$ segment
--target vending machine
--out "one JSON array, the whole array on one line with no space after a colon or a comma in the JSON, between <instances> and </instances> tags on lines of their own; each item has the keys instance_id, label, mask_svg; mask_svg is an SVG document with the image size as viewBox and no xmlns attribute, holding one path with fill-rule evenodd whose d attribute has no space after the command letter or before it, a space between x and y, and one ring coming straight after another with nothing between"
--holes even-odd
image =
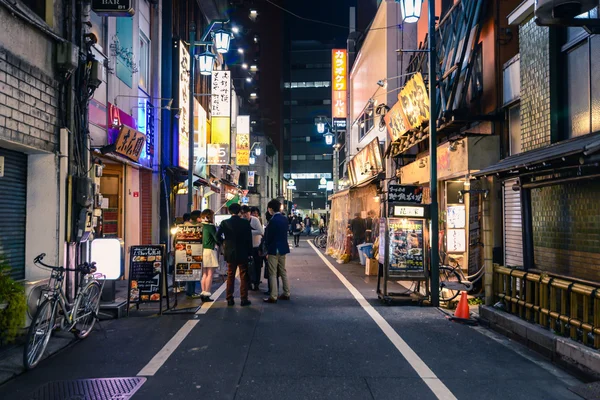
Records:
<instances>
[{"instance_id":1,"label":"vending machine","mask_svg":"<svg viewBox=\"0 0 600 400\"><path fill-rule=\"evenodd\" d=\"M428 267L429 253L429 205L425 204L402 202L388 202L388 217L384 219L384 226L380 227L379 252L383 266L378 277L381 289L378 297L388 305L395 299L411 300L421 302L429 297L429 287L428 283L429 277ZM394 289L390 289L390 283L394 284Z\"/></svg>"}]
</instances>

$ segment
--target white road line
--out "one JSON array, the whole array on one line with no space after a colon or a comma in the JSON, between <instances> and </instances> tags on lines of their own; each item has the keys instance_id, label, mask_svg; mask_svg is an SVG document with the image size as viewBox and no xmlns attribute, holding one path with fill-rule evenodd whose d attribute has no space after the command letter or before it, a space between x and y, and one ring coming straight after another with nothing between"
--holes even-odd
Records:
<instances>
[{"instance_id":1,"label":"white road line","mask_svg":"<svg viewBox=\"0 0 600 400\"><path fill-rule=\"evenodd\" d=\"M180 329L169 341L136 376L154 376L171 355L183 341L195 326L198 324L199 320L188 320Z\"/></svg>"},{"instance_id":2,"label":"white road line","mask_svg":"<svg viewBox=\"0 0 600 400\"><path fill-rule=\"evenodd\" d=\"M212 296L213 300L216 300L213 302L207 302L203 303L201 307L195 314L196 315L202 315L207 313L208 311L216 301L226 289L226 282L222 284Z\"/></svg>"},{"instance_id":3,"label":"white road line","mask_svg":"<svg viewBox=\"0 0 600 400\"><path fill-rule=\"evenodd\" d=\"M369 315L417 373L438 399L445 400L457 400L453 394L430 369L391 326L368 302L364 297L328 260L309 240L309 244L329 268L338 278L350 292L362 307Z\"/></svg>"}]
</instances>

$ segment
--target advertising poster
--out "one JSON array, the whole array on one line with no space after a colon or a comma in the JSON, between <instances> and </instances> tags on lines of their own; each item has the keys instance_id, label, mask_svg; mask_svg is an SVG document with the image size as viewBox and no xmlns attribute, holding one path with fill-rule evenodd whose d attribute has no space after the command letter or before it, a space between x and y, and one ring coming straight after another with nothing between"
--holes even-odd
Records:
<instances>
[{"instance_id":1,"label":"advertising poster","mask_svg":"<svg viewBox=\"0 0 600 400\"><path fill-rule=\"evenodd\" d=\"M410 79L402 90L399 95L399 100L409 124L413 128L417 128L424 122L429 121L430 114L429 105L429 100L426 88L421 74L417 73Z\"/></svg>"},{"instance_id":2,"label":"advertising poster","mask_svg":"<svg viewBox=\"0 0 600 400\"><path fill-rule=\"evenodd\" d=\"M161 298L160 290L162 283L164 268L164 247L160 245L148 245L146 246L131 246L130 251L129 303L159 302Z\"/></svg>"},{"instance_id":3,"label":"advertising poster","mask_svg":"<svg viewBox=\"0 0 600 400\"><path fill-rule=\"evenodd\" d=\"M406 273L425 273L424 248L424 222L420 219L388 218L388 243L389 261L388 268L390 275Z\"/></svg>"},{"instance_id":4,"label":"advertising poster","mask_svg":"<svg viewBox=\"0 0 600 400\"><path fill-rule=\"evenodd\" d=\"M196 225L192 226L184 225L179 225L177 233L175 237L175 281L198 281L201 279L202 257L202 225Z\"/></svg>"},{"instance_id":5,"label":"advertising poster","mask_svg":"<svg viewBox=\"0 0 600 400\"><path fill-rule=\"evenodd\" d=\"M248 187L254 187L255 183L255 176L256 172L254 171L248 171Z\"/></svg>"}]
</instances>

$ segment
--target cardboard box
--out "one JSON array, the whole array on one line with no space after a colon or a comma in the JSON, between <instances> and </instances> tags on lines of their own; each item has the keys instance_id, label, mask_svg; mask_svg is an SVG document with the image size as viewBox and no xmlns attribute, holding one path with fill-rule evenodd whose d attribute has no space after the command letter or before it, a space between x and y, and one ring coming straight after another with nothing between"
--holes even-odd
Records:
<instances>
[{"instance_id":1,"label":"cardboard box","mask_svg":"<svg viewBox=\"0 0 600 400\"><path fill-rule=\"evenodd\" d=\"M377 276L378 274L378 270L379 266L378 261L379 260L371 258L366 260L365 269L365 275L372 276Z\"/></svg>"}]
</instances>

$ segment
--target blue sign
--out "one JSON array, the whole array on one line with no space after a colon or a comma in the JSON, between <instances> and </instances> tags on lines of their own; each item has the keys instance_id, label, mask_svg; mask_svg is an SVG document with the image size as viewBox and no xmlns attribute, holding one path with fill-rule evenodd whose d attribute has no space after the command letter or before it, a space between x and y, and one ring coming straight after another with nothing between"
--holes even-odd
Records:
<instances>
[{"instance_id":1,"label":"blue sign","mask_svg":"<svg viewBox=\"0 0 600 400\"><path fill-rule=\"evenodd\" d=\"M242 204L243 204L247 205L249 202L249 198L247 197L242 197L242 201L241 199Z\"/></svg>"}]
</instances>

